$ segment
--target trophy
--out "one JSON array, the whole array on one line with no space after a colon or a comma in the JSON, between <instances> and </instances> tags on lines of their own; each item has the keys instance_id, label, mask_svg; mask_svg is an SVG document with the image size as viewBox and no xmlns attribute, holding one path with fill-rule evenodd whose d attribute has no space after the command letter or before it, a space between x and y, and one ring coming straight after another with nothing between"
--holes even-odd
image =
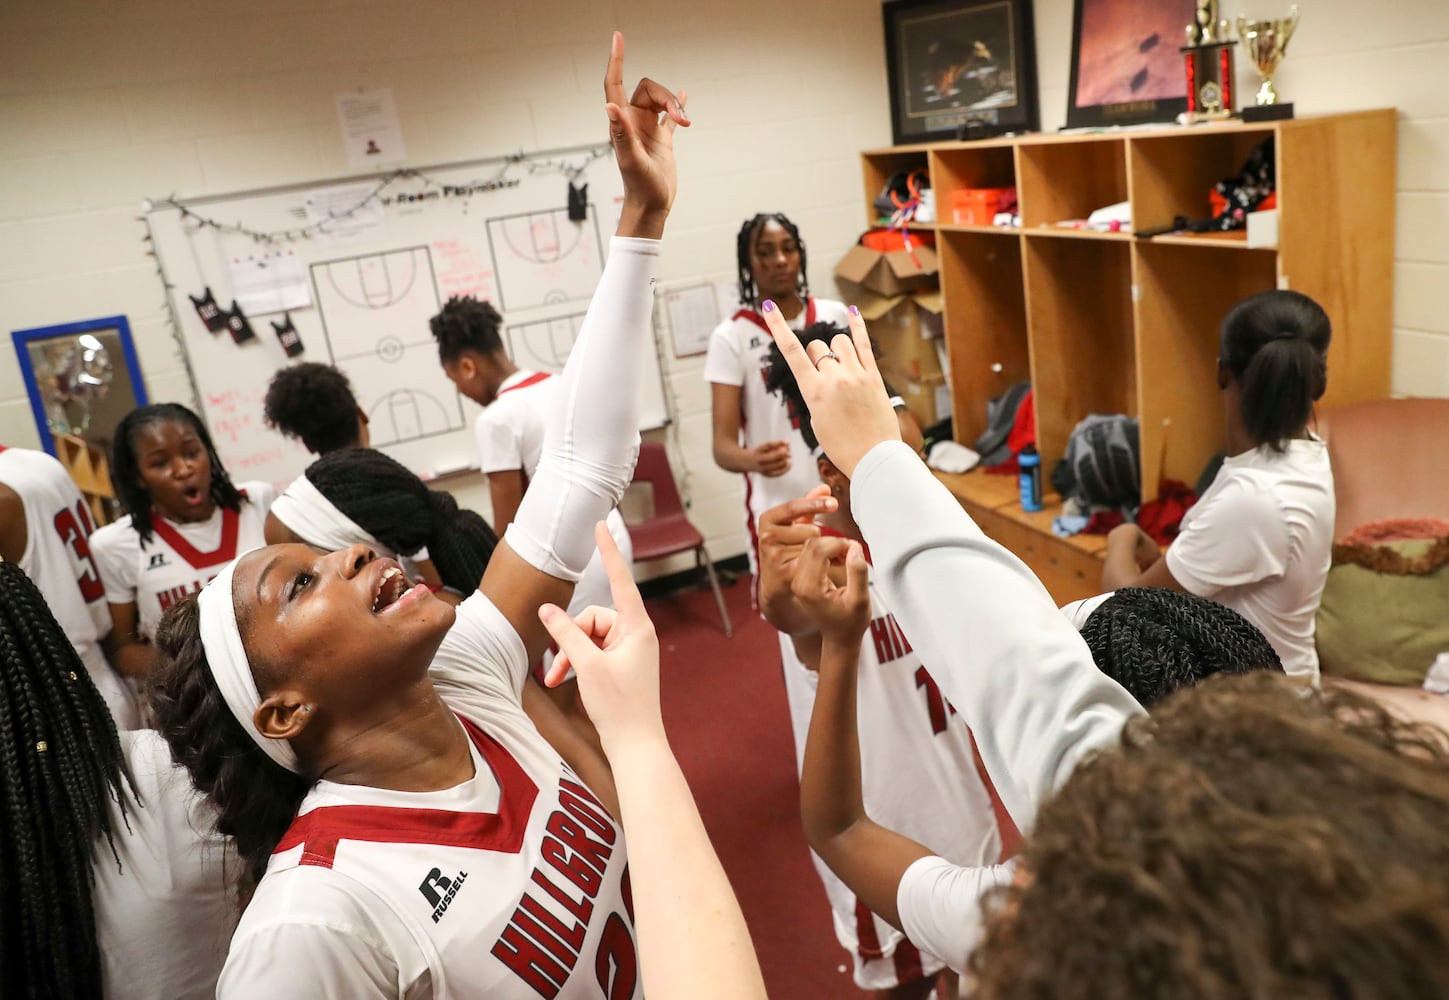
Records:
<instances>
[{"instance_id":1,"label":"trophy","mask_svg":"<svg viewBox=\"0 0 1449 1000\"><path fill-rule=\"evenodd\" d=\"M1184 56L1187 87L1187 110L1179 119L1184 125L1230 118L1233 112L1233 47L1238 43L1228 38L1229 22L1218 17L1218 0L1197 0L1194 22L1186 27L1187 45L1180 49Z\"/></svg>"},{"instance_id":2,"label":"trophy","mask_svg":"<svg viewBox=\"0 0 1449 1000\"><path fill-rule=\"evenodd\" d=\"M1293 118L1293 104L1279 104L1272 77L1284 56L1289 42L1299 22L1299 8L1293 5L1287 18L1252 20L1240 16L1236 23L1238 37L1262 77L1262 83L1256 95L1256 107L1243 109L1244 121L1266 121Z\"/></svg>"}]
</instances>

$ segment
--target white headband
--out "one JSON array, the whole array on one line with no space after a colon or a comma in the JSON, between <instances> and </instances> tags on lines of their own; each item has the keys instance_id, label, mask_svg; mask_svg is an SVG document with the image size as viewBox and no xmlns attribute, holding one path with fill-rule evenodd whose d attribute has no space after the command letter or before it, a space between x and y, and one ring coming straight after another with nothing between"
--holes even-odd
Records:
<instances>
[{"instance_id":1,"label":"white headband","mask_svg":"<svg viewBox=\"0 0 1449 1000\"><path fill-rule=\"evenodd\" d=\"M382 543L345 514L304 475L296 478L273 503L270 512L299 538L311 545L330 551L337 551L358 543L365 544L381 557L392 557L399 554ZM401 553L407 557L427 559L426 548L417 553Z\"/></svg>"},{"instance_id":2,"label":"white headband","mask_svg":"<svg viewBox=\"0 0 1449 1000\"><path fill-rule=\"evenodd\" d=\"M232 589L235 568L240 560L240 555L202 589L198 597L201 639L213 677L227 706L242 728L258 747L278 765L295 774L301 774L301 763L289 742L265 737L255 728L254 715L262 700L244 650L236 618Z\"/></svg>"}]
</instances>

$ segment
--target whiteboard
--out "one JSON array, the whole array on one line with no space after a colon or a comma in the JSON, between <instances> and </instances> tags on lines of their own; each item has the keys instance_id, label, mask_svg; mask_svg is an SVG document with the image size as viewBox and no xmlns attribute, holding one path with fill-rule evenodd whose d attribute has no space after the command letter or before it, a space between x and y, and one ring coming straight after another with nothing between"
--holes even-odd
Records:
<instances>
[{"instance_id":1,"label":"whiteboard","mask_svg":"<svg viewBox=\"0 0 1449 1000\"><path fill-rule=\"evenodd\" d=\"M428 321L452 295L471 295L491 301L502 312L504 345L520 368L561 372L596 286L622 204L622 182L610 155L590 160L591 148L540 154L539 159L502 158L387 175L189 200L153 207L146 217L200 406L224 464L235 480L261 479L284 487L310 463L304 448L266 427L261 406L272 373L290 362L274 325L289 317L303 348L296 360L334 364L346 374L368 419L372 444L425 478L478 466L473 424L480 408L457 393L441 368ZM201 298L208 287L223 310L239 298L253 308L246 314L255 338L237 344L228 331L210 332L190 297ZM656 343L644 350L640 430L662 427L669 421ZM585 168L574 184L587 184L587 220L568 220L568 179L557 169L539 169L540 163ZM294 236L267 244L234 229ZM379 195L352 212L373 191Z\"/></svg>"}]
</instances>

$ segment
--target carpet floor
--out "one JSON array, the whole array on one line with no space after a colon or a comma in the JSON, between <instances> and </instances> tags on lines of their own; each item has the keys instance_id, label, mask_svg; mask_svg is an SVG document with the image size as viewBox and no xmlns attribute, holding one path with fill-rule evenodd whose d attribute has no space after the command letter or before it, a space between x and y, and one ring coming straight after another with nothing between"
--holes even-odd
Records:
<instances>
[{"instance_id":1,"label":"carpet floor","mask_svg":"<svg viewBox=\"0 0 1449 1000\"><path fill-rule=\"evenodd\" d=\"M750 609L748 577L723 590L735 632L732 639L725 639L709 589L701 588L647 601L661 642L662 708L671 743L694 794L705 825L737 895L762 967L769 995L776 1000L807 998L858 1000L866 995L853 986L848 956L835 940L828 902L811 862L799 819L798 782L776 633Z\"/></svg>"}]
</instances>

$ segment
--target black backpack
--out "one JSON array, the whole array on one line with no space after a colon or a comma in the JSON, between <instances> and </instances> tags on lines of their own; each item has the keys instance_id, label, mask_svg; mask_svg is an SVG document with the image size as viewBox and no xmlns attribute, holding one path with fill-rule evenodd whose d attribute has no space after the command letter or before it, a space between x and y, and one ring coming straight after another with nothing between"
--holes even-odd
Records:
<instances>
[{"instance_id":1,"label":"black backpack","mask_svg":"<svg viewBox=\"0 0 1449 1000\"><path fill-rule=\"evenodd\" d=\"M1052 475L1053 486L1062 496L1073 496L1091 507L1136 509L1140 504L1141 480L1138 421L1125 415L1091 415L1077 425L1070 436L1065 457Z\"/></svg>"}]
</instances>

